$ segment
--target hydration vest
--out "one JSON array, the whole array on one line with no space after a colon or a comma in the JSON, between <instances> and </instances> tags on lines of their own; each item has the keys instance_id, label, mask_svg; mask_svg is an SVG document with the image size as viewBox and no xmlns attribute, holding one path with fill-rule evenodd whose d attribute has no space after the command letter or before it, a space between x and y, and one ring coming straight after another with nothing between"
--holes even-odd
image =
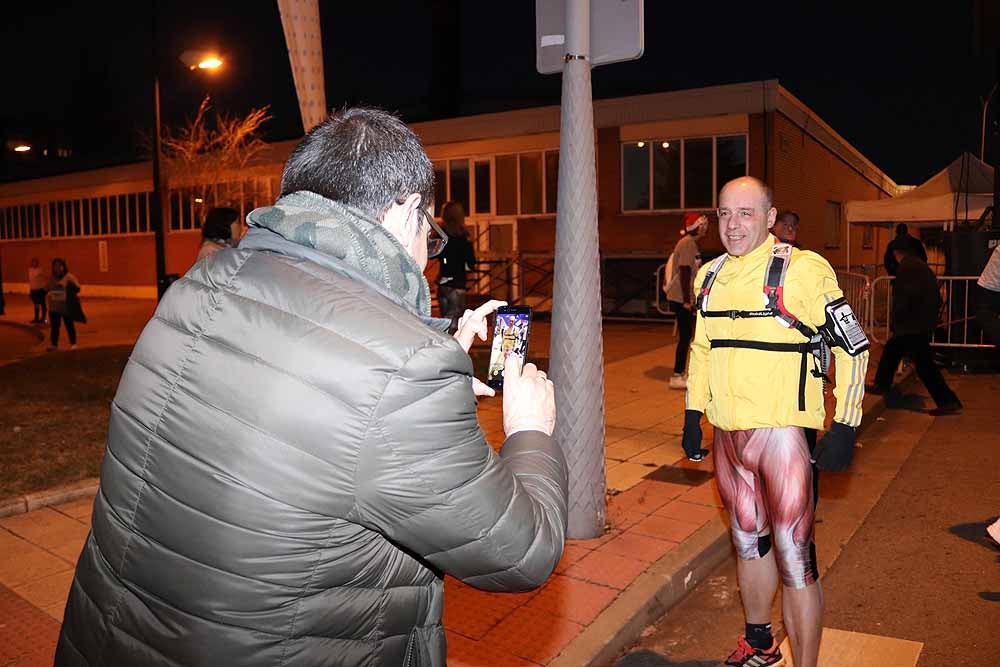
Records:
<instances>
[{"instance_id":1,"label":"hydration vest","mask_svg":"<svg viewBox=\"0 0 1000 667\"><path fill-rule=\"evenodd\" d=\"M784 243L774 243L765 272L763 287L764 308L757 310L709 310L709 297L712 286L728 255L724 254L712 261L705 275L697 299L696 306L702 317L755 318L772 318L783 327L795 329L807 340L801 343L781 343L777 342L730 339L711 339L710 344L712 349L725 347L751 349L783 353L797 353L801 357L798 397L798 408L801 412L806 410L805 397L806 379L809 374L828 383L827 372L830 360L830 348L822 334L806 325L786 309L783 302L784 281L791 260L792 246ZM813 357L813 369L808 368L809 357Z\"/></svg>"}]
</instances>

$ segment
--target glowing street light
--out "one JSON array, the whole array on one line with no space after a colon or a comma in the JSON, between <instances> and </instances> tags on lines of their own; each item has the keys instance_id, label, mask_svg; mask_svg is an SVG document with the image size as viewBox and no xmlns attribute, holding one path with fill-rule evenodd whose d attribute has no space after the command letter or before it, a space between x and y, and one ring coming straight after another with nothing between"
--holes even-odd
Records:
<instances>
[{"instance_id":1,"label":"glowing street light","mask_svg":"<svg viewBox=\"0 0 1000 667\"><path fill-rule=\"evenodd\" d=\"M204 51L189 50L184 52L180 56L180 60L191 70L218 70L224 63L217 53Z\"/></svg>"},{"instance_id":2,"label":"glowing street light","mask_svg":"<svg viewBox=\"0 0 1000 667\"><path fill-rule=\"evenodd\" d=\"M222 60L216 57L210 57L198 63L197 66L200 69L215 69L219 67L223 64Z\"/></svg>"},{"instance_id":3,"label":"glowing street light","mask_svg":"<svg viewBox=\"0 0 1000 667\"><path fill-rule=\"evenodd\" d=\"M30 151L32 147L26 144L21 144L14 146L13 151L20 153L25 153Z\"/></svg>"}]
</instances>

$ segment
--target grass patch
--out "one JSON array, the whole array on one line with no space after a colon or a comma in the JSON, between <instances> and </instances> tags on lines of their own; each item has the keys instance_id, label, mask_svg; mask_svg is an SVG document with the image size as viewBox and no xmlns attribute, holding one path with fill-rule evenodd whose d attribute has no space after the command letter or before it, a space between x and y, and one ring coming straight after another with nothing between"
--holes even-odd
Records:
<instances>
[{"instance_id":1,"label":"grass patch","mask_svg":"<svg viewBox=\"0 0 1000 667\"><path fill-rule=\"evenodd\" d=\"M0 367L0 462L0 499L32 492L98 475L105 449L110 405L132 346L118 346L46 354Z\"/></svg>"}]
</instances>

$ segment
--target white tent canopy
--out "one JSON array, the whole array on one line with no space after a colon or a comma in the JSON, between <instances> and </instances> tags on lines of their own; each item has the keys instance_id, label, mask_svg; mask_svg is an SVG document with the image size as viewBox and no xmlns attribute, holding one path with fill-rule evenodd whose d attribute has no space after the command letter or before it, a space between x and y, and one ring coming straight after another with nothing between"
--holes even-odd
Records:
<instances>
[{"instance_id":1,"label":"white tent canopy","mask_svg":"<svg viewBox=\"0 0 1000 667\"><path fill-rule=\"evenodd\" d=\"M956 220L978 220L986 208L993 204L993 168L966 151L941 171L922 184L892 199L851 201L845 203L844 214L848 224L889 226L902 223L914 226L927 226L951 228ZM850 234L848 234L848 263L850 263Z\"/></svg>"},{"instance_id":2,"label":"white tent canopy","mask_svg":"<svg viewBox=\"0 0 1000 667\"><path fill-rule=\"evenodd\" d=\"M982 214L984 209L992 204L993 194L993 168L968 153L964 153L943 170L921 185L895 198L879 200L850 201L845 204L845 216L849 224L870 224L874 223L946 226L956 220L977 220Z\"/></svg>"}]
</instances>

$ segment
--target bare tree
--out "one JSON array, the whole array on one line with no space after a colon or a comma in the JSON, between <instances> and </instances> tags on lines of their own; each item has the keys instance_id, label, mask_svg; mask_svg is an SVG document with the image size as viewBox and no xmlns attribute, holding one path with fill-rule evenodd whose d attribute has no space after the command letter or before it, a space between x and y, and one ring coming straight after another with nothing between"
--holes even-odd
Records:
<instances>
[{"instance_id":1,"label":"bare tree","mask_svg":"<svg viewBox=\"0 0 1000 667\"><path fill-rule=\"evenodd\" d=\"M190 187L195 197L200 197L206 206L232 206L239 209L238 195L219 189L224 181L240 180L238 174L267 146L259 134L262 125L271 118L266 107L252 110L244 116L220 113L212 109L210 97L206 96L194 117L183 126L175 130L164 126L161 136L162 153L169 174Z\"/></svg>"}]
</instances>

